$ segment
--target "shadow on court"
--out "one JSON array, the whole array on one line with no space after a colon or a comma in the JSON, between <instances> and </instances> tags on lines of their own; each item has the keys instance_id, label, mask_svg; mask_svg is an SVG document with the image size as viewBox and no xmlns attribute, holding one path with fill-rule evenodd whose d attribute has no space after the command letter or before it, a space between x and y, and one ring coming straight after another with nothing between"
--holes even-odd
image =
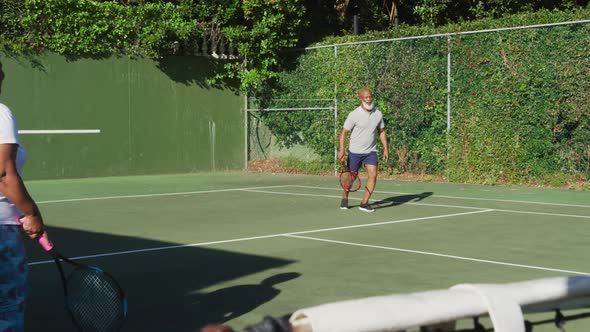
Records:
<instances>
[{"instance_id":1,"label":"shadow on court","mask_svg":"<svg viewBox=\"0 0 590 332\"><path fill-rule=\"evenodd\" d=\"M411 202L417 202L425 199L433 195L433 192L424 192L417 194L405 195L395 196L387 198L371 203L371 206L376 209L378 209L396 206Z\"/></svg>"},{"instance_id":2,"label":"shadow on court","mask_svg":"<svg viewBox=\"0 0 590 332\"><path fill-rule=\"evenodd\" d=\"M251 284L241 285L224 288L205 294L195 296L194 299L193 313L209 320L202 322L201 326L210 323L223 323L238 317L249 312L279 295L281 291L273 286L277 284L297 278L302 274L295 272L287 272L274 275L263 280L258 284Z\"/></svg>"},{"instance_id":3,"label":"shadow on court","mask_svg":"<svg viewBox=\"0 0 590 332\"><path fill-rule=\"evenodd\" d=\"M244 314L277 296L280 292L274 285L299 277L299 273L294 272L277 274L263 280L258 284L237 286L220 289L210 293L198 293L203 289L225 281L237 279L252 274L288 265L294 261L200 247L182 247L84 259L79 259L81 263L98 266L113 275L119 282L127 294L129 307L128 316L122 331L176 331L195 331L207 323L226 321ZM63 294L56 266L52 263L30 265L30 287L27 301L26 332L47 331L76 331L65 310ZM64 228L48 227L49 234L65 255L71 257L139 249L159 248L177 245L172 243L129 237L79 231ZM29 262L49 261L50 257L30 241L26 241Z\"/></svg>"}]
</instances>

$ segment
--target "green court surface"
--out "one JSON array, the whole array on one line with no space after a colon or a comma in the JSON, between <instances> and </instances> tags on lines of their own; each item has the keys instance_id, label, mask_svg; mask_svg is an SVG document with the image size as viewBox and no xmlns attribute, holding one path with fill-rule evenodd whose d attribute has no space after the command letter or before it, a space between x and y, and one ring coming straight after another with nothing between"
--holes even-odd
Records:
<instances>
[{"instance_id":1,"label":"green court surface","mask_svg":"<svg viewBox=\"0 0 590 332\"><path fill-rule=\"evenodd\" d=\"M351 210L339 210L340 190L335 177L233 173L203 173L199 174L103 178L26 182L29 190L42 209L50 236L63 253L86 264L96 265L116 276L128 295L129 315L123 331L194 332L207 323L225 322L237 329L258 322L266 315L281 316L302 308L330 302L364 297L447 288L460 283L503 283L548 277L590 274L590 262L587 258L590 229L590 192L513 187L492 187L472 185L390 181L380 180L372 199L377 209L373 214L357 210L361 192L351 194ZM27 331L74 331L65 313L57 270L47 255L31 241L27 241L30 269L30 291L26 317ZM567 331L589 331L590 318L567 323ZM557 331L554 325L535 326L535 331ZM550 319L552 313L532 317L537 320Z\"/></svg>"}]
</instances>

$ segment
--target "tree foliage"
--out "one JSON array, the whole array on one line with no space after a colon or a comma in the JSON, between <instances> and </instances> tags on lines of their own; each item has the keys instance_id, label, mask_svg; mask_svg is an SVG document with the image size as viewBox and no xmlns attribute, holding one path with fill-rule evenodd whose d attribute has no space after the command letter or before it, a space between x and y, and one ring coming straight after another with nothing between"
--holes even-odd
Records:
<instances>
[{"instance_id":1,"label":"tree foliage","mask_svg":"<svg viewBox=\"0 0 590 332\"><path fill-rule=\"evenodd\" d=\"M281 66L281 52L297 45L299 31L302 27L304 22L302 18L304 9L298 0L242 0L243 17L237 25L229 25L222 30L231 42L238 46L238 51L243 60L239 63L230 63L225 66L231 73L235 73L245 89L254 93L267 89L277 76Z\"/></svg>"},{"instance_id":2,"label":"tree foliage","mask_svg":"<svg viewBox=\"0 0 590 332\"><path fill-rule=\"evenodd\" d=\"M286 49L318 41L327 36L345 35L352 32L353 16L357 16L361 33L388 30L399 21L408 25L423 24L432 26L489 17L496 18L507 14L540 9L564 9L586 6L589 0L537 0L533 1L515 0L495 0L491 1L469 0L450 1L440 0L186 0L0 0L0 49L22 52L36 52L51 51L71 57L122 55L151 57L155 59L172 54L193 54L198 44L203 42L224 43L240 52L240 60L226 64L227 71L217 76L239 78L244 91L261 96L268 92L283 66L281 52Z\"/></svg>"},{"instance_id":3,"label":"tree foliage","mask_svg":"<svg viewBox=\"0 0 590 332\"><path fill-rule=\"evenodd\" d=\"M312 41L317 41L319 37L317 31L321 36L330 35L344 35L353 33L353 17L357 15L359 26L359 31L363 33L374 31L384 31L398 24L440 26L451 23L455 23L485 18L499 18L506 15L542 10L564 10L584 7L588 5L589 0L492 0L488 1L476 0L366 0L307 0L307 6L314 34L306 37Z\"/></svg>"},{"instance_id":4,"label":"tree foliage","mask_svg":"<svg viewBox=\"0 0 590 332\"><path fill-rule=\"evenodd\" d=\"M239 59L225 62L225 73L219 73L218 78L239 78L243 90L264 100L273 97L338 98L340 110L351 110L356 102L355 94L360 86L372 87L389 124L397 158L388 168L399 171L414 170L438 173L445 172L455 179L469 181L515 181L541 178L550 174L590 174L590 148L587 79L589 34L587 30L552 30L552 34L527 34L485 39L455 41L457 73L462 73L452 96L458 113L454 119L461 126L450 137L445 134L446 83L445 79L446 41L425 45L419 42L346 48L334 60L331 48L302 54L283 51L314 42L335 43L373 39L402 37L584 19L590 18L588 0L457 0L117 0L0 0L0 50L22 53L52 51L72 58L122 55L159 59L167 55L193 54L199 42L220 42L238 50ZM330 116L309 113L311 117L268 115L267 120L275 119L272 128L285 147L305 140L321 155L331 155L333 136ZM361 36L351 36L354 15L358 18ZM493 115L487 114L491 106L496 107ZM560 61L562 54L572 61ZM532 78L526 75L533 72L539 75ZM507 123L497 131L499 123ZM491 62L496 69L488 70Z\"/></svg>"},{"instance_id":5,"label":"tree foliage","mask_svg":"<svg viewBox=\"0 0 590 332\"><path fill-rule=\"evenodd\" d=\"M303 24L302 17L305 10L299 0L231 0L125 1L58 0L0 0L0 25L2 29L0 48L21 52L37 52L50 51L72 57L122 55L147 57L156 59L170 54L193 54L197 43L224 43L239 50L240 61L227 64L228 72L221 77L237 77L241 79L243 89L256 91L275 76L280 66L280 51L296 45L299 32Z\"/></svg>"}]
</instances>

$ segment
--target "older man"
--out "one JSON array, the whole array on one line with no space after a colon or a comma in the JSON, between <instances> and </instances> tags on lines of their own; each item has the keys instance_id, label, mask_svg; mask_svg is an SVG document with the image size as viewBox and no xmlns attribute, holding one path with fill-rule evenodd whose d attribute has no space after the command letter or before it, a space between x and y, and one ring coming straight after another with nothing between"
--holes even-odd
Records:
<instances>
[{"instance_id":1,"label":"older man","mask_svg":"<svg viewBox=\"0 0 590 332\"><path fill-rule=\"evenodd\" d=\"M388 144L384 127L383 114L374 107L372 92L367 88L363 88L359 92L360 105L348 115L339 138L339 143L338 158L343 162L345 153L344 149L347 136L350 132L349 150L348 157L348 166L351 172L358 172L363 164L367 172L368 177L362 200L359 209L366 212L374 212L375 210L369 205L369 200L375 188L378 171L378 160L376 142L377 135L383 146L383 157L386 162L389 157L388 148ZM348 209L348 190L343 190L340 209Z\"/></svg>"}]
</instances>

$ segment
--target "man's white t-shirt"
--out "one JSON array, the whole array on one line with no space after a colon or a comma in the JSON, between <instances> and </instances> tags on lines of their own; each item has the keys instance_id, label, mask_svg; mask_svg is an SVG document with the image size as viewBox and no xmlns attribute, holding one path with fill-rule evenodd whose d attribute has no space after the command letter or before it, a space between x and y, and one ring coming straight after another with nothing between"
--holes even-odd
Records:
<instances>
[{"instance_id":1,"label":"man's white t-shirt","mask_svg":"<svg viewBox=\"0 0 590 332\"><path fill-rule=\"evenodd\" d=\"M378 130L384 128L383 115L379 110L374 109L368 112L360 106L349 114L344 124L344 129L351 131L349 146L349 151L358 154L367 154L373 151L377 151L376 145L377 141L376 141Z\"/></svg>"},{"instance_id":2,"label":"man's white t-shirt","mask_svg":"<svg viewBox=\"0 0 590 332\"><path fill-rule=\"evenodd\" d=\"M20 144L16 121L10 109L1 103L0 104L0 144L18 144L18 148L16 160L16 165L19 175L21 172L27 157L26 152ZM12 202L8 201L4 195L0 192L0 225L13 224L19 224L18 218L21 214L21 213Z\"/></svg>"}]
</instances>

